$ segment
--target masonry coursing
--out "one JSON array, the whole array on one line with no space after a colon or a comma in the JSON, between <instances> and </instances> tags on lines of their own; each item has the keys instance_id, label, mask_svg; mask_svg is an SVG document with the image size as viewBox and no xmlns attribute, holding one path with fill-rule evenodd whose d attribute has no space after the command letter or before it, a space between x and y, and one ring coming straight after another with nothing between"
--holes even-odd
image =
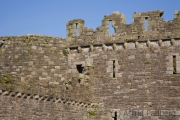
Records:
<instances>
[{"instance_id":1,"label":"masonry coursing","mask_svg":"<svg viewBox=\"0 0 180 120\"><path fill-rule=\"evenodd\" d=\"M111 15L106 15L102 21L102 25L95 30L90 28L84 27L85 21L81 19L70 20L67 24L67 38L60 38L48 36L34 35L0 37L1 41L6 40L0 49L0 71L1 75L0 82L0 101L2 107L0 109L0 118L4 120L13 119L22 120L26 119L69 120L124 120L160 119L167 120L172 119L176 120L180 119L180 53L180 11L175 11L173 20L169 21L162 20L163 11L157 10L140 13L136 11L133 16L133 23L129 25L125 24L125 15L115 12ZM115 30L115 34L109 34L109 21L112 21L112 25ZM145 20L148 20L148 29L145 31Z\"/></svg>"}]
</instances>

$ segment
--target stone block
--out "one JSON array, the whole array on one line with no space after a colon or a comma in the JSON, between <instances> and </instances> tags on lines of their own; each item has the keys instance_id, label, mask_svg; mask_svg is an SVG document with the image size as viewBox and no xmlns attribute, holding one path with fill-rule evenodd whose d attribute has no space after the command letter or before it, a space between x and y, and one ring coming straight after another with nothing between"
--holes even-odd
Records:
<instances>
[{"instance_id":1,"label":"stone block","mask_svg":"<svg viewBox=\"0 0 180 120\"><path fill-rule=\"evenodd\" d=\"M173 71L173 67L167 67L168 72L169 71Z\"/></svg>"},{"instance_id":2,"label":"stone block","mask_svg":"<svg viewBox=\"0 0 180 120\"><path fill-rule=\"evenodd\" d=\"M109 68L108 66L106 71L109 73L109 72L113 72L113 67L110 66Z\"/></svg>"},{"instance_id":3,"label":"stone block","mask_svg":"<svg viewBox=\"0 0 180 120\"><path fill-rule=\"evenodd\" d=\"M180 56L176 56L176 61L180 61Z\"/></svg>"},{"instance_id":4,"label":"stone block","mask_svg":"<svg viewBox=\"0 0 180 120\"><path fill-rule=\"evenodd\" d=\"M107 55L102 55L102 59L107 59Z\"/></svg>"},{"instance_id":5,"label":"stone block","mask_svg":"<svg viewBox=\"0 0 180 120\"><path fill-rule=\"evenodd\" d=\"M166 56L166 60L167 58L168 60L173 58L171 57L173 56L168 55L170 56Z\"/></svg>"},{"instance_id":6,"label":"stone block","mask_svg":"<svg viewBox=\"0 0 180 120\"><path fill-rule=\"evenodd\" d=\"M47 76L48 74L49 73L43 72L42 71L42 76Z\"/></svg>"},{"instance_id":7,"label":"stone block","mask_svg":"<svg viewBox=\"0 0 180 120\"><path fill-rule=\"evenodd\" d=\"M54 63L54 61L48 61L49 66L50 65L53 65Z\"/></svg>"},{"instance_id":8,"label":"stone block","mask_svg":"<svg viewBox=\"0 0 180 120\"><path fill-rule=\"evenodd\" d=\"M19 93L15 96L20 97L23 95L20 93Z\"/></svg>"},{"instance_id":9,"label":"stone block","mask_svg":"<svg viewBox=\"0 0 180 120\"><path fill-rule=\"evenodd\" d=\"M116 77L122 77L122 73L116 73Z\"/></svg>"},{"instance_id":10,"label":"stone block","mask_svg":"<svg viewBox=\"0 0 180 120\"><path fill-rule=\"evenodd\" d=\"M33 71L32 70L31 75L36 75L36 73L37 72Z\"/></svg>"},{"instance_id":11,"label":"stone block","mask_svg":"<svg viewBox=\"0 0 180 120\"><path fill-rule=\"evenodd\" d=\"M79 79L84 79L85 77L85 75L83 74L79 74L79 78L78 76Z\"/></svg>"},{"instance_id":12,"label":"stone block","mask_svg":"<svg viewBox=\"0 0 180 120\"><path fill-rule=\"evenodd\" d=\"M114 72L117 73L118 73L119 69L115 67Z\"/></svg>"},{"instance_id":13,"label":"stone block","mask_svg":"<svg viewBox=\"0 0 180 120\"><path fill-rule=\"evenodd\" d=\"M90 54L90 57L95 57L99 55L100 54Z\"/></svg>"},{"instance_id":14,"label":"stone block","mask_svg":"<svg viewBox=\"0 0 180 120\"><path fill-rule=\"evenodd\" d=\"M59 85L59 82L49 82L50 85Z\"/></svg>"},{"instance_id":15,"label":"stone block","mask_svg":"<svg viewBox=\"0 0 180 120\"><path fill-rule=\"evenodd\" d=\"M37 46L32 46L32 49L36 50L37 48Z\"/></svg>"},{"instance_id":16,"label":"stone block","mask_svg":"<svg viewBox=\"0 0 180 120\"><path fill-rule=\"evenodd\" d=\"M112 74L111 72L109 77L113 78L113 72Z\"/></svg>"},{"instance_id":17,"label":"stone block","mask_svg":"<svg viewBox=\"0 0 180 120\"><path fill-rule=\"evenodd\" d=\"M179 56L179 53L169 53L170 56Z\"/></svg>"},{"instance_id":18,"label":"stone block","mask_svg":"<svg viewBox=\"0 0 180 120\"><path fill-rule=\"evenodd\" d=\"M72 73L77 73L77 69L71 69Z\"/></svg>"},{"instance_id":19,"label":"stone block","mask_svg":"<svg viewBox=\"0 0 180 120\"><path fill-rule=\"evenodd\" d=\"M17 55L15 55L15 58L18 59L20 57Z\"/></svg>"},{"instance_id":20,"label":"stone block","mask_svg":"<svg viewBox=\"0 0 180 120\"><path fill-rule=\"evenodd\" d=\"M113 65L113 61L108 61L108 66L112 66Z\"/></svg>"},{"instance_id":21,"label":"stone block","mask_svg":"<svg viewBox=\"0 0 180 120\"><path fill-rule=\"evenodd\" d=\"M179 66L180 66L180 61L176 61L176 65Z\"/></svg>"},{"instance_id":22,"label":"stone block","mask_svg":"<svg viewBox=\"0 0 180 120\"><path fill-rule=\"evenodd\" d=\"M173 74L173 71L166 71L166 74Z\"/></svg>"},{"instance_id":23,"label":"stone block","mask_svg":"<svg viewBox=\"0 0 180 120\"><path fill-rule=\"evenodd\" d=\"M123 96L124 99L129 99L129 96Z\"/></svg>"},{"instance_id":24,"label":"stone block","mask_svg":"<svg viewBox=\"0 0 180 120\"><path fill-rule=\"evenodd\" d=\"M132 56L128 56L128 60L129 59L132 60L130 59L135 59L135 55L130 55Z\"/></svg>"},{"instance_id":25,"label":"stone block","mask_svg":"<svg viewBox=\"0 0 180 120\"><path fill-rule=\"evenodd\" d=\"M120 69L120 65L115 65L116 70L117 69Z\"/></svg>"},{"instance_id":26,"label":"stone block","mask_svg":"<svg viewBox=\"0 0 180 120\"><path fill-rule=\"evenodd\" d=\"M135 49L136 47L135 48L135 43L127 43L127 48L130 49Z\"/></svg>"},{"instance_id":27,"label":"stone block","mask_svg":"<svg viewBox=\"0 0 180 120\"><path fill-rule=\"evenodd\" d=\"M68 69L68 73L72 73L72 69Z\"/></svg>"},{"instance_id":28,"label":"stone block","mask_svg":"<svg viewBox=\"0 0 180 120\"><path fill-rule=\"evenodd\" d=\"M167 62L166 65L166 67L172 67L173 66L173 62L171 61L172 62Z\"/></svg>"},{"instance_id":29,"label":"stone block","mask_svg":"<svg viewBox=\"0 0 180 120\"><path fill-rule=\"evenodd\" d=\"M176 73L180 73L180 66L179 64L176 68Z\"/></svg>"},{"instance_id":30,"label":"stone block","mask_svg":"<svg viewBox=\"0 0 180 120\"><path fill-rule=\"evenodd\" d=\"M33 99L39 99L39 96L37 95L33 97L35 98Z\"/></svg>"},{"instance_id":31,"label":"stone block","mask_svg":"<svg viewBox=\"0 0 180 120\"><path fill-rule=\"evenodd\" d=\"M118 64L118 60L116 58L115 62L115 66L119 65Z\"/></svg>"},{"instance_id":32,"label":"stone block","mask_svg":"<svg viewBox=\"0 0 180 120\"><path fill-rule=\"evenodd\" d=\"M55 66L55 69L60 69L60 66Z\"/></svg>"},{"instance_id":33,"label":"stone block","mask_svg":"<svg viewBox=\"0 0 180 120\"><path fill-rule=\"evenodd\" d=\"M33 65L33 61L30 61L29 64L31 67Z\"/></svg>"},{"instance_id":34,"label":"stone block","mask_svg":"<svg viewBox=\"0 0 180 120\"><path fill-rule=\"evenodd\" d=\"M180 110L178 111L176 111L175 114L176 116L180 116Z\"/></svg>"}]
</instances>

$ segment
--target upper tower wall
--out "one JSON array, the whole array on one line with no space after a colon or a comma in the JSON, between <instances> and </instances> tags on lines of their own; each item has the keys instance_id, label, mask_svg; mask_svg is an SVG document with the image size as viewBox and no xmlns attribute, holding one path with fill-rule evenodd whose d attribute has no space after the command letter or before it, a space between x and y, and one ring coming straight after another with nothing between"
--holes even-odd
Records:
<instances>
[{"instance_id":1,"label":"upper tower wall","mask_svg":"<svg viewBox=\"0 0 180 120\"><path fill-rule=\"evenodd\" d=\"M153 40L162 39L179 38L180 36L179 31L180 33L180 11L175 11L174 14L174 19L169 21L164 21L162 17L162 16L164 12L161 10L154 10L156 11L140 12L135 12L133 15L133 20L132 24L126 24L126 20L125 15L120 13L117 11L110 15L105 15L103 20L102 21L102 25L96 28L98 29L94 30L89 28L84 27L84 20L80 19L72 20L67 23L67 41L69 41L71 46L72 45L76 45L74 46L81 45L97 44L110 43L121 42L132 41L136 41ZM115 32L112 34L109 33L109 25L111 21L112 23L112 28L113 26Z\"/></svg>"}]
</instances>

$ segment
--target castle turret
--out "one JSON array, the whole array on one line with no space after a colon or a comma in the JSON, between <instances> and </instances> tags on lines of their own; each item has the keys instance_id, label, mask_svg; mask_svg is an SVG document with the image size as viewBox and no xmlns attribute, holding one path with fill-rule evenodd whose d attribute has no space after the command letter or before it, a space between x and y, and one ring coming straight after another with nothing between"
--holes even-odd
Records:
<instances>
[{"instance_id":1,"label":"castle turret","mask_svg":"<svg viewBox=\"0 0 180 120\"><path fill-rule=\"evenodd\" d=\"M84 27L84 22L85 24L84 20L80 19L76 19L69 21L66 25L66 34L67 40L71 40L71 38L75 38L81 35L83 27Z\"/></svg>"}]
</instances>

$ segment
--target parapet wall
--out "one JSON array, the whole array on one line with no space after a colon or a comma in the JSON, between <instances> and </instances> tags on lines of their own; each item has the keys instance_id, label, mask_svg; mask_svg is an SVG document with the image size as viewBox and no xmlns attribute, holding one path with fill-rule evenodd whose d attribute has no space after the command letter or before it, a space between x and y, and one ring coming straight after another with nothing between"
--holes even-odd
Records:
<instances>
[{"instance_id":1,"label":"parapet wall","mask_svg":"<svg viewBox=\"0 0 180 120\"><path fill-rule=\"evenodd\" d=\"M180 28L179 29L180 23L180 19L179 14L180 16L180 11L175 11L174 15L174 19L170 21L164 21L162 17L163 13L163 11L157 10L158 11L141 12L143 13L137 12L135 12L133 16L133 23L131 24L125 24L125 15L118 12L115 12L111 15L105 15L103 20L102 21L102 26L97 27L96 31L90 28L84 27L84 20L78 19L69 21L67 24L67 40L71 42L70 46L71 45L87 45L92 44L113 43L122 42L133 41L156 40L160 39L179 38L179 34ZM112 21L112 26L114 29L114 34L109 34L109 21ZM145 29L146 24L145 21L147 21L148 22L147 29ZM76 35L76 32L78 32L78 35ZM76 26L78 26L77 30Z\"/></svg>"}]
</instances>

